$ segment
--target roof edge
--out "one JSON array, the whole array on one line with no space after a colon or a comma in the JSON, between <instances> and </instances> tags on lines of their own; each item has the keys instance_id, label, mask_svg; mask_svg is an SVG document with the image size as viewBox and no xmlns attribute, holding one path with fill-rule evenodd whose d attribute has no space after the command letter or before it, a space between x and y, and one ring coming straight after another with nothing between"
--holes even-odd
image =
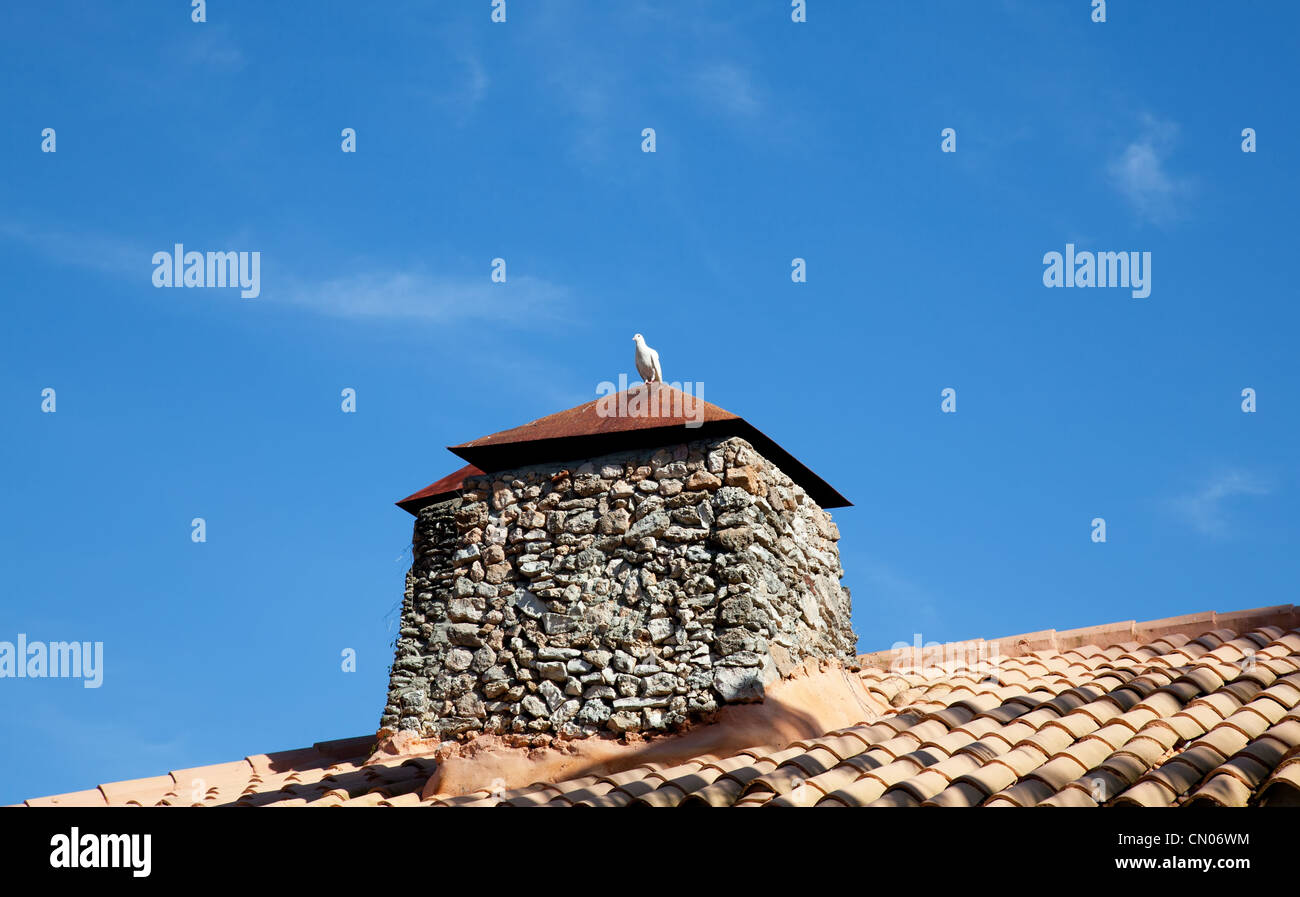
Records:
<instances>
[{"instance_id":1,"label":"roof edge","mask_svg":"<svg viewBox=\"0 0 1300 897\"><path fill-rule=\"evenodd\" d=\"M582 460L639 448L652 448L709 438L739 436L750 442L756 450L799 485L824 509L851 507L852 503L824 480L782 447L743 418L735 417L729 419L703 422L700 426L685 428L680 424L631 430L557 437L522 443L448 446L448 450L487 473L549 463ZM524 462L520 452L522 446L527 448L528 460Z\"/></svg>"},{"instance_id":2,"label":"roof edge","mask_svg":"<svg viewBox=\"0 0 1300 897\"><path fill-rule=\"evenodd\" d=\"M992 639L974 638L945 642L940 647L976 644L998 644L1001 651L1011 656L1020 656L1046 650L1057 653L1088 645L1104 648L1129 641L1146 639L1153 640L1171 634L1205 633L1218 627L1225 621L1251 624L1251 630L1273 625L1288 630L1300 625L1300 606L1285 604L1222 612L1209 611L1143 621L1127 620L1066 630L1049 629ZM895 656L894 648L858 654L859 664L882 669L887 668Z\"/></svg>"}]
</instances>

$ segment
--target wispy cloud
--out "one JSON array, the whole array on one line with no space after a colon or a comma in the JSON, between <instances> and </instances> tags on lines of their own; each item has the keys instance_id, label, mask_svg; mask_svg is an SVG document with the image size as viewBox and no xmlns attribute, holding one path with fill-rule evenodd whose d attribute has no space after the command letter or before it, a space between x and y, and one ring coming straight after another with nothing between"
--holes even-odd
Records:
<instances>
[{"instance_id":1,"label":"wispy cloud","mask_svg":"<svg viewBox=\"0 0 1300 897\"><path fill-rule=\"evenodd\" d=\"M759 114L764 106L754 79L747 69L732 63L716 63L699 71L694 80L694 88L697 95L712 107L732 116L746 118Z\"/></svg>"},{"instance_id":2,"label":"wispy cloud","mask_svg":"<svg viewBox=\"0 0 1300 897\"><path fill-rule=\"evenodd\" d=\"M1173 499L1170 504L1173 510L1186 522L1204 534L1219 537L1230 534L1229 506L1233 499L1246 496L1264 496L1273 493L1272 485L1260 478L1247 472L1231 470L1217 476L1192 493Z\"/></svg>"},{"instance_id":3,"label":"wispy cloud","mask_svg":"<svg viewBox=\"0 0 1300 897\"><path fill-rule=\"evenodd\" d=\"M1138 215L1157 224L1180 218L1183 201L1193 187L1190 179L1176 177L1168 171L1167 160L1177 139L1178 127L1175 123L1159 120L1144 114L1141 134L1126 146L1119 155L1110 161L1108 173L1113 185L1128 201Z\"/></svg>"},{"instance_id":4,"label":"wispy cloud","mask_svg":"<svg viewBox=\"0 0 1300 897\"><path fill-rule=\"evenodd\" d=\"M616 138L610 111L616 108L614 97L620 94L628 95L632 89L620 83L619 72L602 57L574 43L568 38L557 38L562 42L547 59L547 63L537 74L543 95L559 117L569 123L572 129L569 151L571 157L582 166L603 166L609 160L612 146Z\"/></svg>"},{"instance_id":5,"label":"wispy cloud","mask_svg":"<svg viewBox=\"0 0 1300 897\"><path fill-rule=\"evenodd\" d=\"M247 61L228 26L206 24L193 30L193 35L175 46L174 55L186 64L235 71L243 69Z\"/></svg>"},{"instance_id":6,"label":"wispy cloud","mask_svg":"<svg viewBox=\"0 0 1300 897\"><path fill-rule=\"evenodd\" d=\"M457 126L464 126L487 96L491 85L491 79L481 59L476 53L465 51L457 55L457 61L463 68L461 76L455 79L445 88L429 88L420 92L429 95L433 102L443 107L456 117Z\"/></svg>"},{"instance_id":7,"label":"wispy cloud","mask_svg":"<svg viewBox=\"0 0 1300 897\"><path fill-rule=\"evenodd\" d=\"M316 281L293 280L283 292L269 295L320 313L339 317L421 321L441 324L488 322L506 325L516 322L526 322L531 326L545 321L563 319L568 305L568 290L542 279L529 276L513 276L505 283L491 283L486 274L475 278L434 275L425 272L398 270L360 273Z\"/></svg>"},{"instance_id":8,"label":"wispy cloud","mask_svg":"<svg viewBox=\"0 0 1300 897\"><path fill-rule=\"evenodd\" d=\"M286 276L281 280L263 268L264 301L290 303L312 312L339 317L384 320L406 320L440 324L481 323L537 326L567 320L573 308L569 289L536 276L511 274L505 283L491 283L486 269L476 277L433 274L420 268L408 269L396 266L317 277ZM37 228L15 221L0 220L0 240L10 241L46 259L149 285L153 271L152 254L159 249L171 251L172 243L152 246L101 233ZM191 248L224 249L249 245L249 237ZM264 253L267 260L280 258L276 253Z\"/></svg>"},{"instance_id":9,"label":"wispy cloud","mask_svg":"<svg viewBox=\"0 0 1300 897\"><path fill-rule=\"evenodd\" d=\"M140 275L147 280L150 270L149 261L153 250L141 244L134 244L115 236L90 232L43 229L12 220L0 222L0 238L16 243L44 258L62 263L70 262L78 267L116 275Z\"/></svg>"},{"instance_id":10,"label":"wispy cloud","mask_svg":"<svg viewBox=\"0 0 1300 897\"><path fill-rule=\"evenodd\" d=\"M480 59L476 56L465 57L466 73L466 81L463 94L466 102L472 105L477 105L486 96L490 81L488 74Z\"/></svg>"}]
</instances>

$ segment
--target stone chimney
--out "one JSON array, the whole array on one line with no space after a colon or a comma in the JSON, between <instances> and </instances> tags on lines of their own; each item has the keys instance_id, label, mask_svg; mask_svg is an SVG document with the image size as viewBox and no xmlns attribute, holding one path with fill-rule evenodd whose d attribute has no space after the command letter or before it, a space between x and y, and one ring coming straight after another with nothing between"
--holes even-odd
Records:
<instances>
[{"instance_id":1,"label":"stone chimney","mask_svg":"<svg viewBox=\"0 0 1300 897\"><path fill-rule=\"evenodd\" d=\"M838 529L824 508L849 504L837 492L745 420L699 399L706 412L686 427L690 399L667 385L637 386L684 413L610 417L596 401L451 449L471 464L397 504L416 515L409 574L380 736L407 730L420 737L444 740L478 733L579 735L669 731L706 720L725 703L763 701L765 689L810 658L851 663L856 645L837 547Z\"/></svg>"}]
</instances>

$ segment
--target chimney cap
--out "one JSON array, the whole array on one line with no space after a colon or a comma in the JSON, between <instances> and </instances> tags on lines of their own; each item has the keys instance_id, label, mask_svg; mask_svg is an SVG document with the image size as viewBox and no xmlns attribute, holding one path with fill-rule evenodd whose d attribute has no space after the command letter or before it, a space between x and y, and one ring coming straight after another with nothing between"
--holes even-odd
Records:
<instances>
[{"instance_id":1,"label":"chimney cap","mask_svg":"<svg viewBox=\"0 0 1300 897\"><path fill-rule=\"evenodd\" d=\"M434 503L457 493L462 489L464 480L470 477L483 475L484 471L470 464L438 480L421 490L395 503L413 515L418 514L419 509L426 505Z\"/></svg>"},{"instance_id":2,"label":"chimney cap","mask_svg":"<svg viewBox=\"0 0 1300 897\"><path fill-rule=\"evenodd\" d=\"M847 499L770 438L736 414L659 382L637 385L622 393L611 395L511 428L447 448L470 464L396 503L414 515L423 506L457 492L467 477L546 462L591 458L620 451L734 436L746 439L755 449L789 476L824 509L851 506ZM658 403L658 414L612 415L601 412L612 403L646 401L645 396L634 400L631 393L649 388L649 401ZM699 420L699 426L684 426Z\"/></svg>"}]
</instances>

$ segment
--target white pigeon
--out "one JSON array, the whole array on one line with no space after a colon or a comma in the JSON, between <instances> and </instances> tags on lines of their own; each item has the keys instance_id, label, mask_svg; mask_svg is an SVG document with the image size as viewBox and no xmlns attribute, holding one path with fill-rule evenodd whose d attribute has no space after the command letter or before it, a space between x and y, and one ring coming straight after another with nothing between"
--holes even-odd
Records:
<instances>
[{"instance_id":1,"label":"white pigeon","mask_svg":"<svg viewBox=\"0 0 1300 897\"><path fill-rule=\"evenodd\" d=\"M636 333L633 338L636 345L635 356L635 363L637 371L645 382L663 382L662 373L658 351L646 345L642 334Z\"/></svg>"}]
</instances>

